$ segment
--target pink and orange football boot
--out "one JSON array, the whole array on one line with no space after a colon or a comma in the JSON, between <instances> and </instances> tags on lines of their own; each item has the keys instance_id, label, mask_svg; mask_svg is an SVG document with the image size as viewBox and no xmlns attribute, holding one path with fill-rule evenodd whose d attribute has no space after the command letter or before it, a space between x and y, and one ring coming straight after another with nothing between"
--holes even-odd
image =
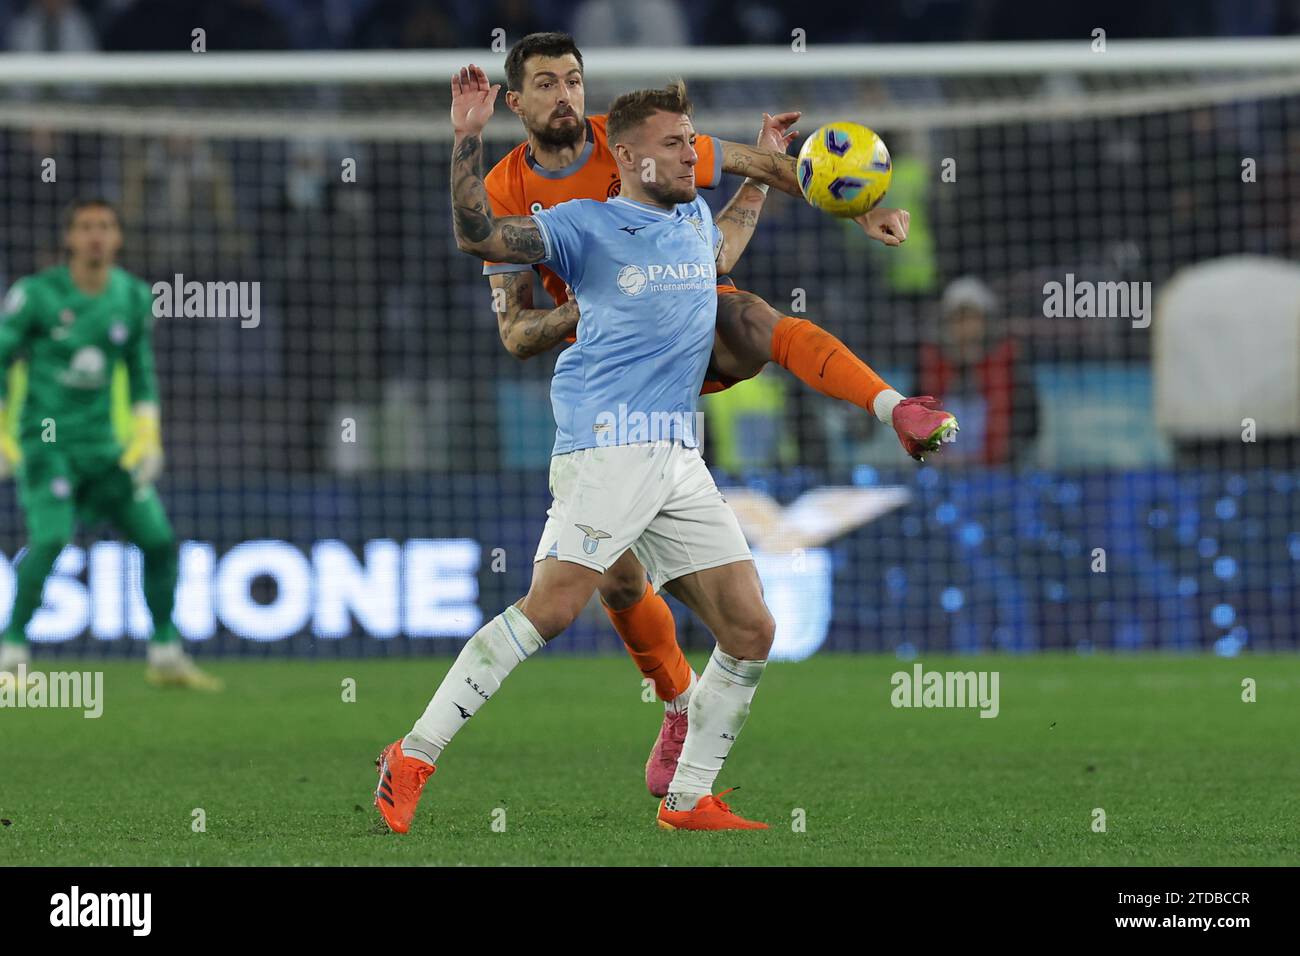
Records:
<instances>
[{"instance_id":1,"label":"pink and orange football boot","mask_svg":"<svg viewBox=\"0 0 1300 956\"><path fill-rule=\"evenodd\" d=\"M645 766L645 776L647 788L656 797L665 797L675 773L682 751L688 728L687 712L665 712L661 729Z\"/></svg>"},{"instance_id":2,"label":"pink and orange football boot","mask_svg":"<svg viewBox=\"0 0 1300 956\"><path fill-rule=\"evenodd\" d=\"M938 451L943 442L951 440L960 428L954 416L940 407L938 400L930 396L917 396L902 400L895 407L892 414L893 426L906 452L916 460L923 461L925 453Z\"/></svg>"}]
</instances>

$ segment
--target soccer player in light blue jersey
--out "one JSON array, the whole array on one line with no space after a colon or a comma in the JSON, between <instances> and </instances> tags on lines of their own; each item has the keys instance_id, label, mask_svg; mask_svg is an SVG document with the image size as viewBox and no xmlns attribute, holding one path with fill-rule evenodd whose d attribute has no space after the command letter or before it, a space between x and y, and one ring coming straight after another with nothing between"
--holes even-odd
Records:
<instances>
[{"instance_id":1,"label":"soccer player in light blue jersey","mask_svg":"<svg viewBox=\"0 0 1300 956\"><path fill-rule=\"evenodd\" d=\"M764 602L758 575L736 517L720 494L699 453L696 405L714 342L718 274L732 267L754 231L764 194L747 182L714 222L708 206L696 193L691 108L682 83L623 95L610 108L607 130L623 184L621 195L607 201L575 199L529 216L494 218L482 179L482 130L491 116L497 92L481 69L471 65L452 80L454 226L459 249L494 262L544 263L572 288L582 315L576 342L558 358L551 390L557 429L550 476L553 501L536 555L529 594L484 625L465 646L411 732L381 753L375 804L391 830L406 833L424 786L451 737L496 693L511 670L567 628L589 602L603 573L630 547L648 570L655 588L664 587L695 611L718 642L690 697L689 726L678 767L656 817L664 829L765 829L767 825L742 818L711 791L745 720L772 641L775 623Z\"/></svg>"}]
</instances>

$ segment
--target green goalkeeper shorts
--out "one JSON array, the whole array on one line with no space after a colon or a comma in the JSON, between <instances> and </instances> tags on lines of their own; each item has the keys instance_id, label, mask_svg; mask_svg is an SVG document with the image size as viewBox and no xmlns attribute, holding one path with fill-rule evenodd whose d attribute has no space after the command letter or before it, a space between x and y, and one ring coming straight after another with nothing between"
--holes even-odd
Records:
<instances>
[{"instance_id":1,"label":"green goalkeeper shorts","mask_svg":"<svg viewBox=\"0 0 1300 956\"><path fill-rule=\"evenodd\" d=\"M29 531L39 527L60 528L75 519L84 523L107 521L118 524L142 499L157 496L152 487L136 488L130 474L117 464L123 450L115 443L76 448L68 448L49 443L24 443L22 460L18 474L19 499L27 517Z\"/></svg>"}]
</instances>

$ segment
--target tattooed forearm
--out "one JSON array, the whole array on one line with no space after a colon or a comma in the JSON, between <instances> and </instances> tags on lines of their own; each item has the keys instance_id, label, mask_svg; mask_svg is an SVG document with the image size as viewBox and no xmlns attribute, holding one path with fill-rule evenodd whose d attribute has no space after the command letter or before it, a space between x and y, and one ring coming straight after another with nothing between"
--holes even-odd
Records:
<instances>
[{"instance_id":1,"label":"tattooed forearm","mask_svg":"<svg viewBox=\"0 0 1300 956\"><path fill-rule=\"evenodd\" d=\"M549 350L575 334L579 316L576 300L570 300L556 309L533 309L533 287L534 275L531 270L526 272L504 273L492 276L491 280L498 303L498 323L501 340L511 354L522 360Z\"/></svg>"},{"instance_id":2,"label":"tattooed forearm","mask_svg":"<svg viewBox=\"0 0 1300 956\"><path fill-rule=\"evenodd\" d=\"M539 229L530 221L525 224L519 225L505 225L502 229L502 238L507 249L526 257L527 261L538 261L544 257L544 244Z\"/></svg>"},{"instance_id":3,"label":"tattooed forearm","mask_svg":"<svg viewBox=\"0 0 1300 956\"><path fill-rule=\"evenodd\" d=\"M465 137L455 149L454 154L454 161L472 163L476 172L479 167L478 163L481 157L482 147L482 141L479 135Z\"/></svg>"},{"instance_id":4,"label":"tattooed forearm","mask_svg":"<svg viewBox=\"0 0 1300 956\"><path fill-rule=\"evenodd\" d=\"M465 138L455 145L453 152L451 185L454 229L458 247L465 251L474 251L466 247L486 240L493 232L493 218L482 179L482 139L476 135Z\"/></svg>"},{"instance_id":5,"label":"tattooed forearm","mask_svg":"<svg viewBox=\"0 0 1300 956\"><path fill-rule=\"evenodd\" d=\"M797 162L795 157L768 149L719 140L723 151L723 171L752 178L793 196L802 197L797 180Z\"/></svg>"},{"instance_id":6,"label":"tattooed forearm","mask_svg":"<svg viewBox=\"0 0 1300 956\"><path fill-rule=\"evenodd\" d=\"M458 242L462 239L470 243L481 242L492 234L492 222L490 213L481 208L473 208L466 206L456 205L454 209L454 220ZM466 248L461 244L462 249Z\"/></svg>"},{"instance_id":7,"label":"tattooed forearm","mask_svg":"<svg viewBox=\"0 0 1300 956\"><path fill-rule=\"evenodd\" d=\"M482 176L482 140L477 136L469 136L457 142L453 150L451 182L454 233L458 249L493 261L529 264L540 261L546 254L539 229L531 217L511 216L498 218L493 215Z\"/></svg>"},{"instance_id":8,"label":"tattooed forearm","mask_svg":"<svg viewBox=\"0 0 1300 956\"><path fill-rule=\"evenodd\" d=\"M716 258L716 266L719 273L726 273L734 266L747 246L756 228L760 212L765 199L765 191L747 179L727 204L715 220L724 240Z\"/></svg>"},{"instance_id":9,"label":"tattooed forearm","mask_svg":"<svg viewBox=\"0 0 1300 956\"><path fill-rule=\"evenodd\" d=\"M751 229L755 228L758 220L758 211L753 209L733 209L719 217L719 223L725 221L730 223L734 223L743 228Z\"/></svg>"},{"instance_id":10,"label":"tattooed forearm","mask_svg":"<svg viewBox=\"0 0 1300 956\"><path fill-rule=\"evenodd\" d=\"M532 310L521 312L515 323L512 339L508 346L517 357L524 359L549 350L575 334L579 317L579 309L575 300L571 300L553 310Z\"/></svg>"}]
</instances>

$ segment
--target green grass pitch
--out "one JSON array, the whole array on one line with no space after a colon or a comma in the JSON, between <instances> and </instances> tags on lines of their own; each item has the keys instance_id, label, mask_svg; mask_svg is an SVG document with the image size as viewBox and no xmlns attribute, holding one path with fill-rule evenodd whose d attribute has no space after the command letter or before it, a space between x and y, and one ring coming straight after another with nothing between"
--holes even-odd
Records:
<instances>
[{"instance_id":1,"label":"green grass pitch","mask_svg":"<svg viewBox=\"0 0 1300 956\"><path fill-rule=\"evenodd\" d=\"M105 672L105 711L98 721L60 710L0 709L0 865L502 865L1039 864L1054 865L1294 865L1300 862L1300 828L1294 802L1299 789L1300 659L1296 657L1071 656L923 658L927 670L998 670L1001 715L981 720L976 710L894 709L889 676L912 665L884 656L830 656L768 667L746 727L718 784L742 788L729 799L739 812L771 823L769 832L705 834L660 831L643 780L643 762L660 722L662 705L642 702L639 673L624 658L576 659L544 654L520 667L448 750L406 838L375 832L373 758L381 747L408 729L450 663L448 658L313 662L235 661L212 665L229 684L221 695L156 690L143 683L141 663L79 663ZM1257 703L1242 702L1242 679L1257 681ZM356 680L356 702L342 701L344 679ZM1105 810L1106 832L1093 832L1094 808ZM204 810L207 832L193 832L194 809Z\"/></svg>"}]
</instances>

